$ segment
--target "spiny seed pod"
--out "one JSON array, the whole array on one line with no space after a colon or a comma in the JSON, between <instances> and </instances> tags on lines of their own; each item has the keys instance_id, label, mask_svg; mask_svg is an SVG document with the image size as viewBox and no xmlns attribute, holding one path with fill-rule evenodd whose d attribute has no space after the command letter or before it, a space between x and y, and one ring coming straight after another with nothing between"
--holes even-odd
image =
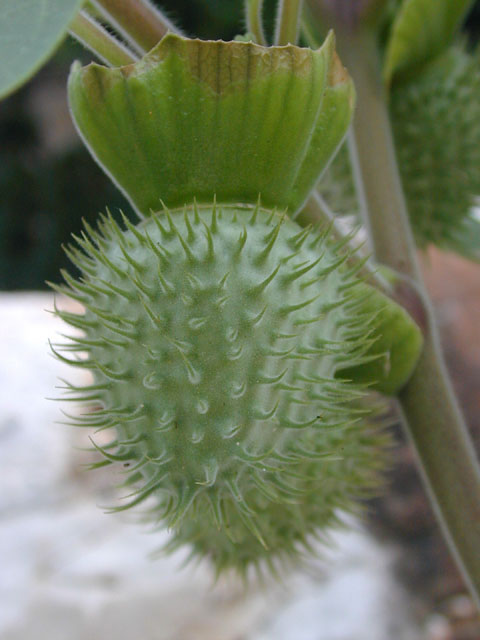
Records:
<instances>
[{"instance_id":1,"label":"spiny seed pod","mask_svg":"<svg viewBox=\"0 0 480 640\"><path fill-rule=\"evenodd\" d=\"M474 199L480 192L480 76L478 69L478 57L469 55L460 48L451 48L448 52L428 66L422 73L407 81L393 85L390 105L393 129L400 170L415 238L419 246L423 247L430 243L462 251L460 235L464 224L468 224ZM320 186L320 191L336 211L345 214L357 214L357 203L348 158L347 148L343 146L326 173Z\"/></svg>"},{"instance_id":2,"label":"spiny seed pod","mask_svg":"<svg viewBox=\"0 0 480 640\"><path fill-rule=\"evenodd\" d=\"M391 111L403 182L408 200L409 210L417 242L421 246L431 243L448 247L469 214L475 198L480 192L480 73L478 67L478 56L471 56L459 48L453 48L432 64L414 81L405 86L394 87L392 92Z\"/></svg>"},{"instance_id":3,"label":"spiny seed pod","mask_svg":"<svg viewBox=\"0 0 480 640\"><path fill-rule=\"evenodd\" d=\"M376 485L384 440L365 421L364 393L372 386L391 394L404 384L415 365L421 341L415 324L400 307L357 279L342 242L333 245L327 234L301 228L286 215L299 209L346 132L353 107L353 86L336 56L331 36L318 52L290 46L265 48L249 42L200 42L169 35L137 65L114 69L74 66L69 82L70 105L79 131L92 152L144 218L136 227L125 219L125 230L104 217L98 233L89 228L68 253L83 275L78 282L65 272L68 288L55 287L82 302L84 314L58 313L65 321L84 332L62 348L89 354L86 359L59 358L94 371L94 384L69 390L90 408L76 422L98 429L113 429L116 435L108 446L98 447L108 463L122 465L133 493L120 510L152 499L151 519L173 530L172 547L188 543L194 554L210 557L218 571L232 567L241 573L298 555L311 538L337 522L339 510L354 511L356 502ZM404 348L404 339L414 331L415 354ZM160 197L166 205L158 212Z\"/></svg>"},{"instance_id":4,"label":"spiny seed pod","mask_svg":"<svg viewBox=\"0 0 480 640\"><path fill-rule=\"evenodd\" d=\"M122 463L135 490L122 510L154 495L156 504L153 514L175 532L173 545L190 542L196 552L211 557L218 570L234 567L241 572L265 559L288 557L307 545L309 536L337 522L337 510L351 511L378 479L380 437L361 419L365 409L358 406L364 387L335 376L342 365L361 362L370 344L368 327L373 328L375 316L359 312L364 297L351 295L360 285L328 246L327 236L304 229L272 210L213 206L166 211L123 231L110 219L104 219L100 234L88 230L78 242L83 251L68 250L84 277L78 282L65 273L69 295L83 303L86 313L78 315L57 311L61 318L84 331L84 337L73 337L66 350L88 352L88 360L62 359L93 371L96 381L89 387L77 389L79 400L102 409L81 415L78 425L116 429L116 438L106 447L97 446L108 461Z\"/></svg>"}]
</instances>

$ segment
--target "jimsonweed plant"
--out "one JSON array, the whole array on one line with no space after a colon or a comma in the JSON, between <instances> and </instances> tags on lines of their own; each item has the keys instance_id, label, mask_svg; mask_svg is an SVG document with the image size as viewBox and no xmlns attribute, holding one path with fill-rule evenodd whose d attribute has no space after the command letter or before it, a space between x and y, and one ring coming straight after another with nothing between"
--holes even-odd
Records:
<instances>
[{"instance_id":1,"label":"jimsonweed plant","mask_svg":"<svg viewBox=\"0 0 480 640\"><path fill-rule=\"evenodd\" d=\"M113 434L107 446L91 441L103 459L92 466L115 465L124 473L129 496L113 510L127 509L148 500L150 520L172 530L170 549L187 544L194 556L210 558L217 572L276 571L284 562L297 560L347 512L357 513L362 499L378 491L388 455L389 439L378 426L378 393L395 403L413 442L430 497L453 552L475 598L480 586L480 479L477 461L445 371L430 307L416 259L416 249L433 243L479 260L479 224L471 211L480 186L479 74L476 57L456 40L456 31L470 3L464 0L342 0L279 0L273 35L265 36L261 0L245 0L246 32L231 42L189 39L147 0L97 0L85 3L50 0L51 12L40 16L37 4L8 2L0 44L8 50L8 36L28 24L34 26L32 41L2 72L0 86L5 94L31 75L67 30L96 54L102 64L73 64L68 81L69 104L76 128L93 156L132 204L139 221L117 224L107 210L94 229L86 225L66 251L81 277L63 273L65 284L51 286L82 303L81 313L55 312L77 330L65 344L51 346L59 359L93 372L93 383L80 387L69 385L66 391L84 407L73 423ZM371 241L372 257L357 243L355 230L363 223ZM352 227L341 222L347 214L356 219Z\"/></svg>"}]
</instances>

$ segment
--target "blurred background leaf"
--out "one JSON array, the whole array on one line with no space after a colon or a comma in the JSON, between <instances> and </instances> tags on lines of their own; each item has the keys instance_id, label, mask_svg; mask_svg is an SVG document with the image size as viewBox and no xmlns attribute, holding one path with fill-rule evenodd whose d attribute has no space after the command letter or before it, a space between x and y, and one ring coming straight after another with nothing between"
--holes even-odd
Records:
<instances>
[{"instance_id":1,"label":"blurred background leaf","mask_svg":"<svg viewBox=\"0 0 480 640\"><path fill-rule=\"evenodd\" d=\"M69 24L85 0L3 0L1 5L0 40L0 98L12 92L32 76L53 53L65 36Z\"/></svg>"},{"instance_id":2,"label":"blurred background leaf","mask_svg":"<svg viewBox=\"0 0 480 640\"><path fill-rule=\"evenodd\" d=\"M419 66L435 57L451 44L455 33L459 28L467 10L473 4L473 0L404 0L395 15L387 47L384 65L384 75L388 84L395 73L403 72Z\"/></svg>"}]
</instances>

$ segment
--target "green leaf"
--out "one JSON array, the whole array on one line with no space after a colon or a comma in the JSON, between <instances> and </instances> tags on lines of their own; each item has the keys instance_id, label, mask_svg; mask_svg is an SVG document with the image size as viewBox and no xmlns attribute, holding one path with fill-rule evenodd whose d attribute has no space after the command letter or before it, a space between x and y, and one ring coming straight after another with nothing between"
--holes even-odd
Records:
<instances>
[{"instance_id":1,"label":"green leaf","mask_svg":"<svg viewBox=\"0 0 480 640\"><path fill-rule=\"evenodd\" d=\"M387 46L384 67L384 77L388 85L394 74L404 73L424 63L433 58L450 45L454 35L473 0L404 0L395 18Z\"/></svg>"},{"instance_id":2,"label":"green leaf","mask_svg":"<svg viewBox=\"0 0 480 640\"><path fill-rule=\"evenodd\" d=\"M5 96L12 92L25 82L42 66L58 47L66 33L69 24L85 0L3 0L1 4L0 37L0 58L2 62L0 69L0 98Z\"/></svg>"},{"instance_id":3,"label":"green leaf","mask_svg":"<svg viewBox=\"0 0 480 640\"><path fill-rule=\"evenodd\" d=\"M336 56L333 36L317 51L291 46L266 48L253 43L192 40L169 34L137 64L114 69L92 64L84 68L74 65L69 80L69 100L77 128L93 155L142 216L160 210L160 199L169 207L176 208L194 200L210 203L215 195L222 203L253 203L260 197L266 207L288 208L291 214L302 205L346 133L353 109L354 92L352 83Z\"/></svg>"},{"instance_id":4,"label":"green leaf","mask_svg":"<svg viewBox=\"0 0 480 640\"><path fill-rule=\"evenodd\" d=\"M387 395L393 395L399 392L406 383L414 371L423 347L423 336L420 328L405 309L393 300L368 284L360 284L353 293L355 298L360 298L361 304L357 312L359 316L370 317L376 313L376 319L371 328L370 338L372 343L365 355L365 362L358 365L342 368L337 371L337 377L351 379L355 382L360 382L369 384L371 388Z\"/></svg>"}]
</instances>

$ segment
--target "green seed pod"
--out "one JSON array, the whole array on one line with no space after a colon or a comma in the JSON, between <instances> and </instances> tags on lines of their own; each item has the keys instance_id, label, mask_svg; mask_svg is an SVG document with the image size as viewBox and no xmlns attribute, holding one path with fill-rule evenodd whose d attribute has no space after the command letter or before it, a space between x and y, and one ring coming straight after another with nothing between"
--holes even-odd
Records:
<instances>
[{"instance_id":1,"label":"green seed pod","mask_svg":"<svg viewBox=\"0 0 480 640\"><path fill-rule=\"evenodd\" d=\"M480 74L478 68L478 57L473 57L459 48L451 48L444 56L433 63L409 84L394 86L392 90L391 106L392 118L402 177L417 243L422 246L432 243L438 246L448 247L468 217L475 198L480 192Z\"/></svg>"},{"instance_id":2,"label":"green seed pod","mask_svg":"<svg viewBox=\"0 0 480 640\"><path fill-rule=\"evenodd\" d=\"M77 282L65 273L69 293L85 306L84 314L74 315L59 311L60 317L85 333L81 338L73 337L66 349L88 352L88 360L68 360L73 365L91 368L95 377L94 385L78 390L79 399L102 408L79 417L79 425L114 429L117 435L109 445L100 449L107 460L125 465L128 483L136 487L125 509L153 495L157 503L152 515L174 531L173 545L189 542L197 552L211 557L218 570L234 567L241 572L265 559L286 558L308 545L309 536L337 522L337 510L355 511L355 500L373 489L379 464L379 437L361 418L366 410L357 406L365 387L335 376L347 357L352 365L362 360L370 344L368 326L373 326L373 313L361 309L363 296L356 295L359 284L329 247L326 236L300 228L286 217L259 207L207 207L167 210L123 231L110 219L104 219L100 233L88 232L79 243L84 251L68 250L84 277Z\"/></svg>"},{"instance_id":3,"label":"green seed pod","mask_svg":"<svg viewBox=\"0 0 480 640\"><path fill-rule=\"evenodd\" d=\"M79 131L95 157L126 194L143 220L136 227L126 220L124 230L105 217L97 233L88 228L76 248L66 250L83 275L78 282L65 273L68 288L55 287L82 302L84 314L57 313L84 334L63 347L68 351L88 352L88 359L64 361L93 370L94 385L71 390L93 410L78 418L78 424L115 431L113 441L101 450L107 463L122 464L133 493L121 509L152 499L151 519L173 530L172 547L188 543L194 554L210 557L218 571L230 568L242 573L300 555L311 539L338 522L338 511L357 511L357 501L378 484L377 469L383 465L383 440L366 421L365 390L375 384L397 390L419 354L410 355L408 365L386 371L371 365L396 342L388 337L397 305L358 281L347 254L324 234L302 228L279 210L297 211L346 133L353 106L353 86L335 54L331 36L317 52L290 46L265 48L246 42L203 42L168 36L138 64L118 69L74 65L69 83L70 104ZM404 313L399 324L413 323ZM157 212L160 198L165 202L164 211Z\"/></svg>"},{"instance_id":4,"label":"green seed pod","mask_svg":"<svg viewBox=\"0 0 480 640\"><path fill-rule=\"evenodd\" d=\"M421 247L432 244L464 253L477 260L479 249L472 240L473 235L477 243L480 236L480 226L470 216L472 206L480 191L480 76L478 69L478 59L459 48L451 48L447 53L432 63L408 82L396 83L392 86L390 106L393 130L401 175L416 242ZM348 157L347 149L344 144L322 179L319 190L332 207L341 214L357 214L358 207Z\"/></svg>"}]
</instances>

